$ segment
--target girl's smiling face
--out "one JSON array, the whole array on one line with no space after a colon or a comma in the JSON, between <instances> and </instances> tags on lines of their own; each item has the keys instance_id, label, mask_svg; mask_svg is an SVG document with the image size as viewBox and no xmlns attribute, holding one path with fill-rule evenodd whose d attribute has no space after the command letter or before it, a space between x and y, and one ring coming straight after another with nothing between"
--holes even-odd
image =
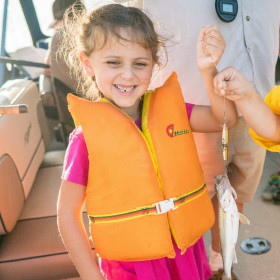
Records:
<instances>
[{"instance_id":1,"label":"girl's smiling face","mask_svg":"<svg viewBox=\"0 0 280 280\"><path fill-rule=\"evenodd\" d=\"M95 77L98 88L106 98L113 102L116 106L129 115L134 119L139 118L138 110L140 99L148 88L151 78L154 64L150 52L139 44L129 41L113 38L109 40L102 46L93 51L89 57L88 57L81 53L81 59L85 67L88 74Z\"/></svg>"}]
</instances>

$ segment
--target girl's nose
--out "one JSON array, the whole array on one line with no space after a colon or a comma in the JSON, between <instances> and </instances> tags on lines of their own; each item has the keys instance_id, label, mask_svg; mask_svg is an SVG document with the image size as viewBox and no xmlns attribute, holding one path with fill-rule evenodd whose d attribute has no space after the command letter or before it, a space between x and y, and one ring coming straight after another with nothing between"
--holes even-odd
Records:
<instances>
[{"instance_id":1,"label":"girl's nose","mask_svg":"<svg viewBox=\"0 0 280 280\"><path fill-rule=\"evenodd\" d=\"M123 66L122 72L121 74L122 78L126 79L130 79L132 78L134 73L133 74L133 70L131 66L125 66L124 68Z\"/></svg>"}]
</instances>

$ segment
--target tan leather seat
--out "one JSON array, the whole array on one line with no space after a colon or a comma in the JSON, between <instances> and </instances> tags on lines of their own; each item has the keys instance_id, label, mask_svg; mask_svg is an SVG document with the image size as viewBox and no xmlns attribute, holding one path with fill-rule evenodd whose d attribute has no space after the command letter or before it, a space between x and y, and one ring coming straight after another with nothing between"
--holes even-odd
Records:
<instances>
[{"instance_id":1,"label":"tan leather seat","mask_svg":"<svg viewBox=\"0 0 280 280\"><path fill-rule=\"evenodd\" d=\"M5 97L5 102L12 100L17 103L24 103L28 105L29 113L21 115L0 116L0 246L0 279L11 280L18 280L62 279L79 277L65 249L58 232L56 218L56 203L61 180L62 166L65 150L54 150L46 152L48 132L42 132L46 129L44 117L37 86L34 82L25 80L11 81L0 94ZM85 223L87 219L85 214Z\"/></svg>"}]
</instances>

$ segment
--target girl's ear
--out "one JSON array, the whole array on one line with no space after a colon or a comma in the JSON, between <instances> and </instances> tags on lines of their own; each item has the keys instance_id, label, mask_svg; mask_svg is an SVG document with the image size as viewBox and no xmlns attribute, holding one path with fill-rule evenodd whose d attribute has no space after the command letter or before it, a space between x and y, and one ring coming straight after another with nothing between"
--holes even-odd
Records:
<instances>
[{"instance_id":1,"label":"girl's ear","mask_svg":"<svg viewBox=\"0 0 280 280\"><path fill-rule=\"evenodd\" d=\"M94 76L94 71L91 66L90 64L90 60L88 56L83 52L81 52L79 56L82 63L88 75L92 77Z\"/></svg>"}]
</instances>

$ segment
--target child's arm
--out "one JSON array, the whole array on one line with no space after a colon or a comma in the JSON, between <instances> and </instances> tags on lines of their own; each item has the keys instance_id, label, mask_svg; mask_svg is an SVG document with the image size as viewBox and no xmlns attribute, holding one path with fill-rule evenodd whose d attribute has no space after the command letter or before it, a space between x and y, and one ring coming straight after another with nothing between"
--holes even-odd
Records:
<instances>
[{"instance_id":1,"label":"child's arm","mask_svg":"<svg viewBox=\"0 0 280 280\"><path fill-rule=\"evenodd\" d=\"M216 67L222 55L225 48L225 42L219 29L215 26L212 25L201 29L198 40L197 47L197 64L204 81L205 86L210 102L210 106L194 106L190 121L191 127L194 132L214 132L221 131L224 120L224 106L226 111L226 122L228 127L232 127L236 124L238 116L235 104L232 101L222 98L214 93L213 79L217 73Z\"/></svg>"},{"instance_id":2,"label":"child's arm","mask_svg":"<svg viewBox=\"0 0 280 280\"><path fill-rule=\"evenodd\" d=\"M269 139L276 142L280 142L280 116L273 113L269 107L262 99L257 93L253 87L235 68L229 67L220 72L214 79L214 84L216 91L219 95L225 95L229 99L234 101L243 116L249 127L251 127L256 133L262 137Z\"/></svg>"},{"instance_id":3,"label":"child's arm","mask_svg":"<svg viewBox=\"0 0 280 280\"><path fill-rule=\"evenodd\" d=\"M81 185L62 180L57 206L58 212L58 226L61 237L66 248L82 279L84 280L89 279L104 280L99 270L95 256L92 251L84 225L82 217L82 212L85 199L85 187Z\"/></svg>"}]
</instances>

